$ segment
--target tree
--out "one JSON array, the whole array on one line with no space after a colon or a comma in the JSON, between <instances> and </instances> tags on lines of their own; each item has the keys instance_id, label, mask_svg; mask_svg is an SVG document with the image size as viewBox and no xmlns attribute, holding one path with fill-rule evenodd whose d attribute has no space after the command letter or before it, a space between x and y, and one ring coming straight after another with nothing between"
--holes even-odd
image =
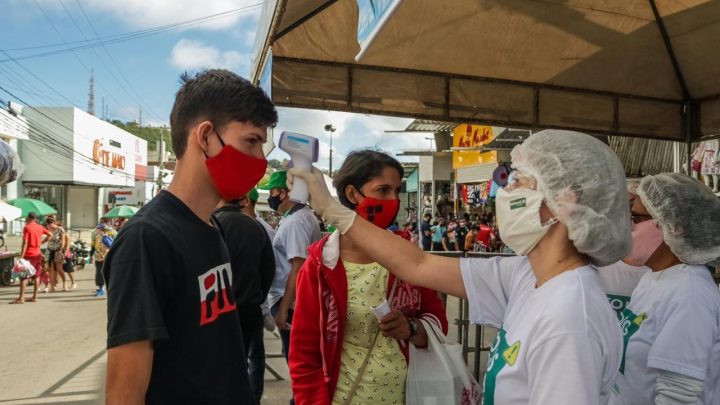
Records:
<instances>
[{"instance_id":1,"label":"tree","mask_svg":"<svg viewBox=\"0 0 720 405\"><path fill-rule=\"evenodd\" d=\"M148 150L153 151L157 149L157 144L162 136L164 140L166 151L172 152L172 143L169 129L166 127L161 127L141 126L134 122L130 122L124 123L118 120L112 120L110 123L121 129L122 129L144 140L148 141Z\"/></svg>"}]
</instances>

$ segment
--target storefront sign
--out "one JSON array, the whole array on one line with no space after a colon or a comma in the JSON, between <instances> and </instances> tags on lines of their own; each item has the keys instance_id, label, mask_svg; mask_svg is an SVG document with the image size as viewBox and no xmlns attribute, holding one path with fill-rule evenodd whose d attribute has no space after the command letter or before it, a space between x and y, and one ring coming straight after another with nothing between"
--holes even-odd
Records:
<instances>
[{"instance_id":1,"label":"storefront sign","mask_svg":"<svg viewBox=\"0 0 720 405\"><path fill-rule=\"evenodd\" d=\"M493 141L495 137L492 127L466 124L460 124L453 131L453 147L457 149L453 151L453 169L455 169L482 164L493 163L497 162L497 151L491 151L483 152L481 147ZM466 151L461 148L468 148Z\"/></svg>"},{"instance_id":2,"label":"storefront sign","mask_svg":"<svg viewBox=\"0 0 720 405\"><path fill-rule=\"evenodd\" d=\"M99 164L105 167L122 170L125 170L125 155L105 149L101 139L95 139L93 145L93 160L95 164ZM114 141L110 141L110 144L117 144L118 149L120 147L120 143Z\"/></svg>"}]
</instances>

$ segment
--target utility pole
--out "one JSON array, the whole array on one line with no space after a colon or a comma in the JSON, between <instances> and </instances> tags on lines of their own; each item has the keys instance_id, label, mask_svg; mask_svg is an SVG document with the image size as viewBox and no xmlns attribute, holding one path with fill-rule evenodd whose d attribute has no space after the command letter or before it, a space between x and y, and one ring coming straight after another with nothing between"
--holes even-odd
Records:
<instances>
[{"instance_id":1,"label":"utility pole","mask_svg":"<svg viewBox=\"0 0 720 405\"><path fill-rule=\"evenodd\" d=\"M328 124L323 128L329 133L330 139L330 144L329 142L330 147L329 152L329 169L328 174L331 178L332 176L333 152L333 145L332 141L333 137L333 133L337 130L336 129L332 124Z\"/></svg>"},{"instance_id":2,"label":"utility pole","mask_svg":"<svg viewBox=\"0 0 720 405\"><path fill-rule=\"evenodd\" d=\"M159 166L157 182L158 187L158 191L163 190L163 181L164 159L165 152L164 135L164 128L160 134L161 134L159 144Z\"/></svg>"},{"instance_id":3,"label":"utility pole","mask_svg":"<svg viewBox=\"0 0 720 405\"><path fill-rule=\"evenodd\" d=\"M142 126L142 108L140 108L139 111L139 119L138 126Z\"/></svg>"}]
</instances>

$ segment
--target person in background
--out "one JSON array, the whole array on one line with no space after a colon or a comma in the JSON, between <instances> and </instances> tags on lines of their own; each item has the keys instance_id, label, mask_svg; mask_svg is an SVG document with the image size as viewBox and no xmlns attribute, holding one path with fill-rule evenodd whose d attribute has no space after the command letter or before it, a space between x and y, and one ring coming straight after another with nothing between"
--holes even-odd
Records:
<instances>
[{"instance_id":1,"label":"person in background","mask_svg":"<svg viewBox=\"0 0 720 405\"><path fill-rule=\"evenodd\" d=\"M476 223L472 223L468 232L465 238L464 246L466 251L475 252L476 239L478 231L478 226Z\"/></svg>"},{"instance_id":2,"label":"person in background","mask_svg":"<svg viewBox=\"0 0 720 405\"><path fill-rule=\"evenodd\" d=\"M445 251L446 249L443 243L443 236L447 233L447 228L445 225L445 218L437 218L437 225L433 227L432 232L433 232L432 239L432 251Z\"/></svg>"},{"instance_id":3,"label":"person in background","mask_svg":"<svg viewBox=\"0 0 720 405\"><path fill-rule=\"evenodd\" d=\"M400 231L399 225L397 221L395 222L393 222L387 229L392 232L396 232Z\"/></svg>"},{"instance_id":4,"label":"person in background","mask_svg":"<svg viewBox=\"0 0 720 405\"><path fill-rule=\"evenodd\" d=\"M63 271L66 273L70 280L71 285L70 289L74 289L78 287L77 286L74 275L73 256L71 250L71 238L69 232L65 232L65 240L64 244L65 248L64 255Z\"/></svg>"},{"instance_id":5,"label":"person in background","mask_svg":"<svg viewBox=\"0 0 720 405\"><path fill-rule=\"evenodd\" d=\"M264 386L265 352L263 338L263 316L261 305L265 301L275 273L275 260L271 241L266 231L258 221L241 211L241 206L250 205L248 197L244 196L234 201L222 200L214 214L225 243L228 248L233 276L233 287L238 315L242 332L242 340L247 356L247 367L256 403L260 403Z\"/></svg>"},{"instance_id":6,"label":"person in background","mask_svg":"<svg viewBox=\"0 0 720 405\"><path fill-rule=\"evenodd\" d=\"M267 141L267 129L277 123L277 111L268 96L258 87L229 70L211 69L192 75L183 73L170 116L172 148L178 159L170 186L142 207L119 232L105 260L103 270L108 290L108 317L106 405L167 404L255 404L255 396L249 381L240 325L232 289L233 283L229 253L212 215L220 199L231 201L243 197L264 176L267 165L262 145Z\"/></svg>"},{"instance_id":7,"label":"person in background","mask_svg":"<svg viewBox=\"0 0 720 405\"><path fill-rule=\"evenodd\" d=\"M256 213L256 205L259 198L259 194L256 188L253 188L240 203L242 212L254 219L264 228L271 242L274 240L276 229ZM256 347L251 346L245 349L250 351L248 357L251 369L253 369L253 364L258 365L262 364L264 368L265 354L264 343L261 339ZM267 304L267 300L261 304L261 309L263 316L263 323L266 330L272 332L276 329L275 320ZM262 351L262 358L259 356ZM261 343L262 347L259 346Z\"/></svg>"},{"instance_id":8,"label":"person in background","mask_svg":"<svg viewBox=\"0 0 720 405\"><path fill-rule=\"evenodd\" d=\"M480 224L478 230L477 237L476 241L480 246L481 251L489 251L492 245L492 242L494 238L494 233L492 227L490 227L488 219L486 216L480 217Z\"/></svg>"},{"instance_id":9,"label":"person in background","mask_svg":"<svg viewBox=\"0 0 720 405\"><path fill-rule=\"evenodd\" d=\"M92 234L91 247L91 257L93 258L95 269L95 277L96 291L95 295L99 297L104 296L106 292L105 287L105 279L103 276L102 269L111 246L117 235L117 231L110 226L110 222L108 218L102 218L100 222Z\"/></svg>"},{"instance_id":10,"label":"person in background","mask_svg":"<svg viewBox=\"0 0 720 405\"><path fill-rule=\"evenodd\" d=\"M491 325L499 330L489 355L488 368L485 374L484 404L518 405L523 404L575 405L580 404L608 404L620 366L623 340L619 324L602 288L596 266L610 265L628 254L631 246L630 217L626 204L624 168L612 149L595 137L571 131L545 130L533 134L511 151L513 178L506 188L498 190L496 204L503 239L521 256L509 257L456 259L425 253L378 229L355 212L341 205L331 197L320 171L294 168L290 171L294 178L304 178L310 192L310 204L358 248L402 280L467 299L469 304L469 318L472 323Z\"/></svg>"},{"instance_id":11,"label":"person in background","mask_svg":"<svg viewBox=\"0 0 720 405\"><path fill-rule=\"evenodd\" d=\"M274 228L267 222L261 217L257 215L256 210L256 206L259 196L259 194L256 188L252 188L245 198L240 200L241 211L245 214L256 220L263 228L266 232L268 236L271 241L273 240L276 232Z\"/></svg>"},{"instance_id":12,"label":"person in background","mask_svg":"<svg viewBox=\"0 0 720 405\"><path fill-rule=\"evenodd\" d=\"M66 283L66 276L63 267L65 259L66 243L65 231L59 224L54 216L48 216L46 219L46 225L48 229L52 234L48 241L48 260L50 268L50 291L54 292L56 289L58 275L62 281L62 291L68 291Z\"/></svg>"},{"instance_id":13,"label":"person in background","mask_svg":"<svg viewBox=\"0 0 720 405\"><path fill-rule=\"evenodd\" d=\"M436 292L400 281L337 231L310 246L310 255L298 274L297 301L294 321L291 332L290 371L295 400L300 405L394 403L405 404L405 383L410 342L418 347L427 347L427 332L419 318L432 323L445 334L447 330L446 311ZM379 229L385 230L395 217L399 208L398 198L403 169L398 161L381 152L364 150L350 153L334 177L334 184L342 204L370 221ZM380 306L386 298L390 304L391 312L378 321L370 308ZM418 250L396 234L392 237Z\"/></svg>"},{"instance_id":14,"label":"person in background","mask_svg":"<svg viewBox=\"0 0 720 405\"><path fill-rule=\"evenodd\" d=\"M305 261L308 247L321 238L320 228L313 212L307 205L291 201L287 183L287 171L277 171L272 174L268 182L261 189L269 190L270 194L268 201L269 207L283 216L279 225L273 241L276 269L275 277L268 295L268 305L280 331L284 355L287 361L290 345L290 335L296 297L296 280L298 271Z\"/></svg>"},{"instance_id":15,"label":"person in background","mask_svg":"<svg viewBox=\"0 0 720 405\"><path fill-rule=\"evenodd\" d=\"M642 261L635 263L651 268L641 278L622 314L620 321L624 336L624 348L619 377L610 404L690 404L711 405L720 404L720 293L706 264L720 259L720 201L707 186L696 179L678 173L664 173L643 178L638 186L631 210L636 227L648 228L633 234L633 242L645 253L633 255Z\"/></svg>"},{"instance_id":16,"label":"person in background","mask_svg":"<svg viewBox=\"0 0 720 405\"><path fill-rule=\"evenodd\" d=\"M432 215L430 213L426 213L423 217L422 223L420 225L420 230L422 247L424 251L431 251L432 247L432 236L433 236L430 223L432 219Z\"/></svg>"},{"instance_id":17,"label":"person in background","mask_svg":"<svg viewBox=\"0 0 720 405\"><path fill-rule=\"evenodd\" d=\"M468 223L466 217L469 215L465 214L462 219L459 220L459 224L455 231L456 237L456 250L462 251L464 254L468 250L473 250L466 248L466 237L469 232Z\"/></svg>"},{"instance_id":18,"label":"person in background","mask_svg":"<svg viewBox=\"0 0 720 405\"><path fill-rule=\"evenodd\" d=\"M35 275L29 278L33 280L34 288L33 297L28 301L36 302L38 298L38 292L40 284L40 280L44 259L40 250L40 246L44 240L53 236L52 232L37 223L37 216L35 212L29 212L26 218L26 224L23 230L23 236L20 257L28 261L36 270ZM25 301L25 291L27 284L27 278L22 278L19 284L19 297L9 303L14 304L23 304Z\"/></svg>"}]
</instances>

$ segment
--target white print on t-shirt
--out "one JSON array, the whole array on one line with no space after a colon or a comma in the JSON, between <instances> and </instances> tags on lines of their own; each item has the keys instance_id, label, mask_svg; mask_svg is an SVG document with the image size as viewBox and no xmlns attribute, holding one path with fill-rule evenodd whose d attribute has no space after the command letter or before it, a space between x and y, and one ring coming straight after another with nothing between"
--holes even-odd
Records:
<instances>
[{"instance_id":1,"label":"white print on t-shirt","mask_svg":"<svg viewBox=\"0 0 720 405\"><path fill-rule=\"evenodd\" d=\"M230 288L232 284L232 274L229 262L225 263L210 270L198 277L200 296L200 326L214 322L221 314L235 310L236 306Z\"/></svg>"}]
</instances>

